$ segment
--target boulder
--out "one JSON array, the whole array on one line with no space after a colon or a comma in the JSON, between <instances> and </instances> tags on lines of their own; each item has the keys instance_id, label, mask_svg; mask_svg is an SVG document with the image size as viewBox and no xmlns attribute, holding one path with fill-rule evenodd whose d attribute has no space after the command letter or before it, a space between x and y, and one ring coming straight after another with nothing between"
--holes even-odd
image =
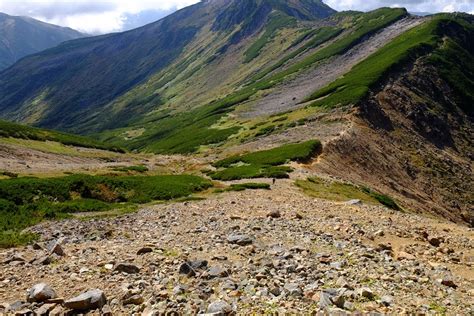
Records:
<instances>
[{"instance_id":1,"label":"boulder","mask_svg":"<svg viewBox=\"0 0 474 316\"><path fill-rule=\"evenodd\" d=\"M65 301L64 306L70 309L84 311L97 309L101 309L107 302L106 296L105 296L104 292L98 289L93 289L81 294L78 296Z\"/></svg>"},{"instance_id":2,"label":"boulder","mask_svg":"<svg viewBox=\"0 0 474 316\"><path fill-rule=\"evenodd\" d=\"M115 266L114 271L121 272L129 274L136 274L140 272L140 268L137 266L132 264L124 263L120 263Z\"/></svg>"},{"instance_id":3,"label":"boulder","mask_svg":"<svg viewBox=\"0 0 474 316\"><path fill-rule=\"evenodd\" d=\"M205 260L196 260L194 261L188 261L182 264L179 268L179 274L183 274L189 276L189 277L194 276L195 276L197 271L207 269L209 263Z\"/></svg>"},{"instance_id":4,"label":"boulder","mask_svg":"<svg viewBox=\"0 0 474 316\"><path fill-rule=\"evenodd\" d=\"M142 248L137 251L137 255L142 255L150 253L154 252L152 251L154 250L150 247L144 247Z\"/></svg>"},{"instance_id":5,"label":"boulder","mask_svg":"<svg viewBox=\"0 0 474 316\"><path fill-rule=\"evenodd\" d=\"M231 244L236 244L240 246L244 246L249 245L253 243L253 239L250 236L242 234L232 234L228 236L227 241Z\"/></svg>"},{"instance_id":6,"label":"boulder","mask_svg":"<svg viewBox=\"0 0 474 316\"><path fill-rule=\"evenodd\" d=\"M55 292L50 286L45 283L40 283L35 285L30 289L28 290L27 297L27 301L31 303L36 302L40 303L48 300L56 298L57 296Z\"/></svg>"},{"instance_id":7,"label":"boulder","mask_svg":"<svg viewBox=\"0 0 474 316\"><path fill-rule=\"evenodd\" d=\"M219 315L227 315L232 313L233 311L232 307L226 302L224 301L215 301L208 306L207 311L208 314Z\"/></svg>"}]
</instances>

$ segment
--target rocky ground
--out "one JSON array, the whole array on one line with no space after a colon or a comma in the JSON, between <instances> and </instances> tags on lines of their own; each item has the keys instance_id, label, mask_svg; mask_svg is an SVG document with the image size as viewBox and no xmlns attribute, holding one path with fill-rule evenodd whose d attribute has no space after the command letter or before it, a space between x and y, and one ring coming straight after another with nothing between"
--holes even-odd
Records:
<instances>
[{"instance_id":1,"label":"rocky ground","mask_svg":"<svg viewBox=\"0 0 474 316\"><path fill-rule=\"evenodd\" d=\"M109 219L77 220L44 223L31 229L41 235L41 240L34 246L3 251L0 256L0 306L5 314L18 315L42 314L57 315L80 313L81 309L96 309L90 314L119 315L155 315L165 312L176 312L180 314L308 314L319 311L337 315L354 311L396 315L405 314L427 314L474 315L474 230L455 224L389 210L383 207L360 204L356 201L339 203L306 197L290 180L278 180L271 190L232 192L211 196L204 200L149 206L134 214Z\"/></svg>"}]
</instances>

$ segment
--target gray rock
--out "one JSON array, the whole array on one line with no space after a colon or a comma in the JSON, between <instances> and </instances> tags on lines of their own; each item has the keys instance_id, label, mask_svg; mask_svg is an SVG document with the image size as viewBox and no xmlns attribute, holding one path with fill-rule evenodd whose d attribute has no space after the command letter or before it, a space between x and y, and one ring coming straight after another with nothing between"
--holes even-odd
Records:
<instances>
[{"instance_id":1,"label":"gray rock","mask_svg":"<svg viewBox=\"0 0 474 316\"><path fill-rule=\"evenodd\" d=\"M148 253L152 253L153 251L154 250L150 247L144 247L142 248L137 251L137 255L143 255Z\"/></svg>"},{"instance_id":2,"label":"gray rock","mask_svg":"<svg viewBox=\"0 0 474 316\"><path fill-rule=\"evenodd\" d=\"M59 256L64 256L66 255L63 248L62 247L58 241L53 241L48 245L48 249L50 253L51 254L55 254Z\"/></svg>"},{"instance_id":3,"label":"gray rock","mask_svg":"<svg viewBox=\"0 0 474 316\"><path fill-rule=\"evenodd\" d=\"M88 310L99 309L103 307L107 302L106 296L105 296L104 292L98 289L93 289L81 294L78 296L65 301L64 306L70 309L84 311Z\"/></svg>"},{"instance_id":4,"label":"gray rock","mask_svg":"<svg viewBox=\"0 0 474 316\"><path fill-rule=\"evenodd\" d=\"M370 300L374 298L374 294L371 289L370 289L366 287L362 287L364 288L357 289L356 292L357 295L364 297Z\"/></svg>"},{"instance_id":5,"label":"gray rock","mask_svg":"<svg viewBox=\"0 0 474 316\"><path fill-rule=\"evenodd\" d=\"M392 296L386 295L381 297L381 303L386 306L391 306L393 304L393 300L394 300Z\"/></svg>"},{"instance_id":6,"label":"gray rock","mask_svg":"<svg viewBox=\"0 0 474 316\"><path fill-rule=\"evenodd\" d=\"M7 264L15 262L26 262L26 260L20 255L16 254L14 255L8 259L3 262L5 264Z\"/></svg>"},{"instance_id":7,"label":"gray rock","mask_svg":"<svg viewBox=\"0 0 474 316\"><path fill-rule=\"evenodd\" d=\"M280 211L276 210L277 211L271 211L271 212L267 214L267 218L268 217L276 219L281 217L281 215Z\"/></svg>"},{"instance_id":8,"label":"gray rock","mask_svg":"<svg viewBox=\"0 0 474 316\"><path fill-rule=\"evenodd\" d=\"M57 296L54 290L48 285L44 283L34 285L31 289L30 288L27 294L27 301L31 303L35 302L39 302L39 303L43 302L47 300L56 298Z\"/></svg>"},{"instance_id":9,"label":"gray rock","mask_svg":"<svg viewBox=\"0 0 474 316\"><path fill-rule=\"evenodd\" d=\"M140 268L135 265L126 263L120 263L115 266L114 271L127 273L128 274L135 274L140 272Z\"/></svg>"},{"instance_id":10,"label":"gray rock","mask_svg":"<svg viewBox=\"0 0 474 316\"><path fill-rule=\"evenodd\" d=\"M38 265L47 265L51 264L54 260L54 258L52 256L48 255L39 258L33 262L33 264Z\"/></svg>"},{"instance_id":11,"label":"gray rock","mask_svg":"<svg viewBox=\"0 0 474 316\"><path fill-rule=\"evenodd\" d=\"M230 280L228 280L222 284L221 289L224 290L236 290L238 288L237 284L236 284L232 281Z\"/></svg>"},{"instance_id":12,"label":"gray rock","mask_svg":"<svg viewBox=\"0 0 474 316\"><path fill-rule=\"evenodd\" d=\"M340 308L344 308L346 300L345 299L344 295L337 295L333 297L332 296L331 300L335 306L339 307Z\"/></svg>"},{"instance_id":13,"label":"gray rock","mask_svg":"<svg viewBox=\"0 0 474 316\"><path fill-rule=\"evenodd\" d=\"M206 269L209 263L205 260L196 260L194 261L188 261L182 264L179 268L179 274L187 275L189 277L195 276L198 271Z\"/></svg>"},{"instance_id":14,"label":"gray rock","mask_svg":"<svg viewBox=\"0 0 474 316\"><path fill-rule=\"evenodd\" d=\"M345 203L348 205L358 205L362 204L361 200L355 199L351 200L350 200Z\"/></svg>"},{"instance_id":15,"label":"gray rock","mask_svg":"<svg viewBox=\"0 0 474 316\"><path fill-rule=\"evenodd\" d=\"M186 288L185 287L181 285L176 285L178 286L174 287L173 292L174 295L180 295L185 293L186 292Z\"/></svg>"},{"instance_id":16,"label":"gray rock","mask_svg":"<svg viewBox=\"0 0 474 316\"><path fill-rule=\"evenodd\" d=\"M208 306L207 311L208 314L219 315L227 315L232 313L233 311L232 307L226 302L224 301L215 301Z\"/></svg>"},{"instance_id":17,"label":"gray rock","mask_svg":"<svg viewBox=\"0 0 474 316\"><path fill-rule=\"evenodd\" d=\"M289 284L285 284L284 288L288 293L289 296L295 297L299 297L303 296L303 292L298 284L294 283L287 283Z\"/></svg>"},{"instance_id":18,"label":"gray rock","mask_svg":"<svg viewBox=\"0 0 474 316\"><path fill-rule=\"evenodd\" d=\"M122 300L124 306L125 305L140 305L144 302L144 298L141 295L137 294L136 295L132 295L127 297Z\"/></svg>"},{"instance_id":19,"label":"gray rock","mask_svg":"<svg viewBox=\"0 0 474 316\"><path fill-rule=\"evenodd\" d=\"M253 239L250 236L242 234L232 234L228 236L227 241L231 244L236 244L242 246L244 246L249 245L253 243Z\"/></svg>"},{"instance_id":20,"label":"gray rock","mask_svg":"<svg viewBox=\"0 0 474 316\"><path fill-rule=\"evenodd\" d=\"M427 239L430 244L431 245L435 247L439 247L441 243L441 239L440 238L432 237Z\"/></svg>"},{"instance_id":21,"label":"gray rock","mask_svg":"<svg viewBox=\"0 0 474 316\"><path fill-rule=\"evenodd\" d=\"M45 304L43 305L35 311L35 315L41 316L45 315L49 315L49 313L58 305L56 304Z\"/></svg>"},{"instance_id":22,"label":"gray rock","mask_svg":"<svg viewBox=\"0 0 474 316\"><path fill-rule=\"evenodd\" d=\"M323 290L320 294L319 306L321 309L325 309L333 305L332 298L334 296L329 293L324 291Z\"/></svg>"},{"instance_id":23,"label":"gray rock","mask_svg":"<svg viewBox=\"0 0 474 316\"><path fill-rule=\"evenodd\" d=\"M227 270L219 266L214 266L209 269L208 274L209 278L218 278L230 276Z\"/></svg>"},{"instance_id":24,"label":"gray rock","mask_svg":"<svg viewBox=\"0 0 474 316\"><path fill-rule=\"evenodd\" d=\"M6 308L6 312L13 312L18 311L25 308L29 306L29 304L22 301L17 301L13 303L7 306L9 307Z\"/></svg>"},{"instance_id":25,"label":"gray rock","mask_svg":"<svg viewBox=\"0 0 474 316\"><path fill-rule=\"evenodd\" d=\"M104 305L102 308L101 312L101 316L112 316L113 314L112 310L109 305Z\"/></svg>"}]
</instances>

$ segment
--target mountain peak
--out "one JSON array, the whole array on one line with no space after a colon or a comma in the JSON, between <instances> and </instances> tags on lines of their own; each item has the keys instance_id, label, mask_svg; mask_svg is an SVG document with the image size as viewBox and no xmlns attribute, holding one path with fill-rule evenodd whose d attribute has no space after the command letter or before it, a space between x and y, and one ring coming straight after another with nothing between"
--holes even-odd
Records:
<instances>
[{"instance_id":1,"label":"mountain peak","mask_svg":"<svg viewBox=\"0 0 474 316\"><path fill-rule=\"evenodd\" d=\"M226 30L238 24L249 24L254 20L261 20L252 22L256 24L266 19L271 12L276 11L299 20L315 20L327 17L337 11L326 5L320 0L294 0L290 1L280 0L248 0L243 3L237 0L207 0L207 4L214 4L220 6L221 10L218 14L215 22L213 26L213 30Z\"/></svg>"}]
</instances>

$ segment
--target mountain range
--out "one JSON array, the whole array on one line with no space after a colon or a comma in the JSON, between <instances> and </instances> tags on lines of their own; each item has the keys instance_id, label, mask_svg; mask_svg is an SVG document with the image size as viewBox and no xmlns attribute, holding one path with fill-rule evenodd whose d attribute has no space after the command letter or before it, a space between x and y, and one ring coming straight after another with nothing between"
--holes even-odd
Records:
<instances>
[{"instance_id":1,"label":"mountain range","mask_svg":"<svg viewBox=\"0 0 474 316\"><path fill-rule=\"evenodd\" d=\"M232 0L206 0L176 12L154 23L127 32L77 39L27 57L0 73L0 117L12 121L86 135L136 151L164 154L195 154L223 156L317 138L323 142L323 153L314 169L359 184L378 188L402 201L407 208L442 216L457 221L472 223L472 176L474 80L474 16L467 14L440 14L427 17L412 16L404 9L383 8L368 12L337 12L318 0L251 0L243 2Z\"/></svg>"},{"instance_id":2,"label":"mountain range","mask_svg":"<svg viewBox=\"0 0 474 316\"><path fill-rule=\"evenodd\" d=\"M0 70L10 66L25 56L33 54L55 46L66 41L80 38L86 36L79 32L69 28L61 27L39 21L29 17L11 16L0 12Z\"/></svg>"}]
</instances>

